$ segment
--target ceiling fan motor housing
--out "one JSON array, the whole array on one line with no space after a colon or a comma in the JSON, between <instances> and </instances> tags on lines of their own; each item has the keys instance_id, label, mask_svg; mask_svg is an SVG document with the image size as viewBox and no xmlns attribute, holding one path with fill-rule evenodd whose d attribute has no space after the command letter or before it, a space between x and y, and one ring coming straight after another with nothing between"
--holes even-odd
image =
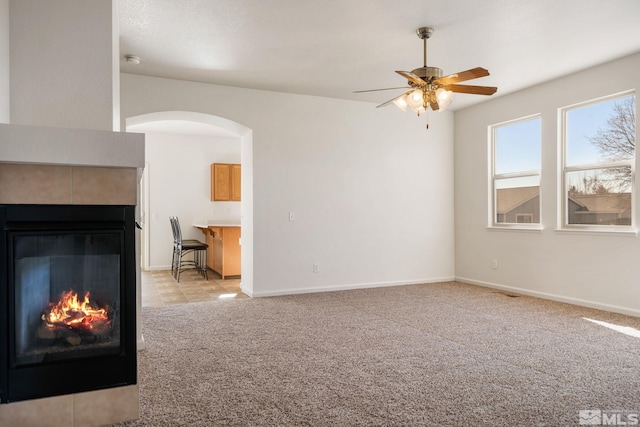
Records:
<instances>
[{"instance_id":1,"label":"ceiling fan motor housing","mask_svg":"<svg viewBox=\"0 0 640 427\"><path fill-rule=\"evenodd\" d=\"M426 82L430 83L434 80L443 77L443 70L437 67L429 67L425 66L412 70L412 73L419 77ZM409 82L410 85L414 85L416 84L410 81Z\"/></svg>"}]
</instances>

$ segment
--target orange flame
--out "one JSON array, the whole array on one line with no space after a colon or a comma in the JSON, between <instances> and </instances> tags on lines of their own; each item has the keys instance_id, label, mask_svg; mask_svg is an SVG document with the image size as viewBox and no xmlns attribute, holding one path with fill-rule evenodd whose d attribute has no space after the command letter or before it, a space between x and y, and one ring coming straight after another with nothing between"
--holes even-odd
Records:
<instances>
[{"instance_id":1,"label":"orange flame","mask_svg":"<svg viewBox=\"0 0 640 427\"><path fill-rule=\"evenodd\" d=\"M89 297L91 293L86 293L82 302L78 298L78 292L69 291L63 292L61 298L56 305L50 304L51 308L45 319L47 323L52 325L59 324L63 324L74 328L91 329L97 326L101 329L110 322L109 317L106 310L102 308L93 308L90 303Z\"/></svg>"}]
</instances>

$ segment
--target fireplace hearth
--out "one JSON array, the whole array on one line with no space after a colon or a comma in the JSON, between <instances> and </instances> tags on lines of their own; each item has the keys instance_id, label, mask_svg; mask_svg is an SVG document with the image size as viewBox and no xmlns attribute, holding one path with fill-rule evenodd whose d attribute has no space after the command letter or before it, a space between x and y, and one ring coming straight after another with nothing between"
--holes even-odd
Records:
<instances>
[{"instance_id":1,"label":"fireplace hearth","mask_svg":"<svg viewBox=\"0 0 640 427\"><path fill-rule=\"evenodd\" d=\"M104 205L0 205L0 269L3 273L0 282L0 399L3 403L136 384L135 241L134 206Z\"/></svg>"}]
</instances>

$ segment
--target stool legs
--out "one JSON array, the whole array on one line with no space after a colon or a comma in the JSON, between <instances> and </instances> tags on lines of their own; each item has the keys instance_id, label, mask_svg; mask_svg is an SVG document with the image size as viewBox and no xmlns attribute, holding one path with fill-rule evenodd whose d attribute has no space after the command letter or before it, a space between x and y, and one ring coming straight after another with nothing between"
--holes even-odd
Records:
<instances>
[{"instance_id":1,"label":"stool legs","mask_svg":"<svg viewBox=\"0 0 640 427\"><path fill-rule=\"evenodd\" d=\"M198 264L196 267L198 270L199 274L205 278L207 281L208 279L207 267L206 263L207 257L207 249L203 249L205 250L199 250L198 253Z\"/></svg>"},{"instance_id":2,"label":"stool legs","mask_svg":"<svg viewBox=\"0 0 640 427\"><path fill-rule=\"evenodd\" d=\"M187 266L186 268L183 267L182 260L183 256L187 254L186 252L180 253L174 253L174 261L172 264L172 271L174 279L179 283L180 279L180 275L183 270L190 268L196 269L201 276L208 280L208 275L206 262L207 258L207 248L203 249L200 249L189 251L193 253L193 259L185 262Z\"/></svg>"}]
</instances>

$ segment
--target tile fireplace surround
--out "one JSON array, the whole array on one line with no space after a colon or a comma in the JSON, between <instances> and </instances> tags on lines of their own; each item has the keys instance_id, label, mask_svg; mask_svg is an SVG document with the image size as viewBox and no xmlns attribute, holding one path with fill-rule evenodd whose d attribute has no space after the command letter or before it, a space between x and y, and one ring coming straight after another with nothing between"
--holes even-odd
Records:
<instances>
[{"instance_id":1,"label":"tile fireplace surround","mask_svg":"<svg viewBox=\"0 0 640 427\"><path fill-rule=\"evenodd\" d=\"M64 204L137 205L140 178L144 162L144 135L99 131L0 125L0 204ZM139 414L139 389L137 384L123 387L4 404L0 404L0 426L15 426L96 427L138 418Z\"/></svg>"}]
</instances>

